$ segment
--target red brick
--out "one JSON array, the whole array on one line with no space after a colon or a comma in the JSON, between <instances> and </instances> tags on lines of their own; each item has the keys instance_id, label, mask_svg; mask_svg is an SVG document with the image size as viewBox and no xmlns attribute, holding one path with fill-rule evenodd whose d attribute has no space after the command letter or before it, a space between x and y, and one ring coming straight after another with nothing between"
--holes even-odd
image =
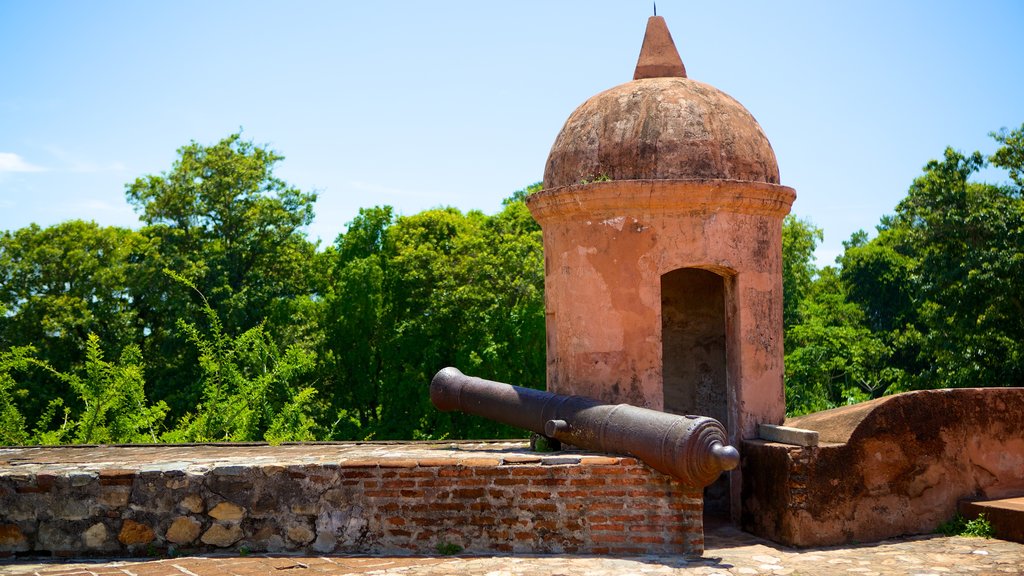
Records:
<instances>
[{"instance_id":1,"label":"red brick","mask_svg":"<svg viewBox=\"0 0 1024 576\"><path fill-rule=\"evenodd\" d=\"M590 491L578 490L559 490L554 494L547 493L550 495L561 499L584 498L590 498Z\"/></svg>"},{"instance_id":2,"label":"red brick","mask_svg":"<svg viewBox=\"0 0 1024 576\"><path fill-rule=\"evenodd\" d=\"M438 477L461 477L472 476L473 472L471 469L458 467L460 468L441 468L438 472Z\"/></svg>"},{"instance_id":3,"label":"red brick","mask_svg":"<svg viewBox=\"0 0 1024 576\"><path fill-rule=\"evenodd\" d=\"M531 466L514 466L510 468L512 476L548 476L554 473L549 469Z\"/></svg>"},{"instance_id":4,"label":"red brick","mask_svg":"<svg viewBox=\"0 0 1024 576\"><path fill-rule=\"evenodd\" d=\"M626 490L616 489L604 489L602 490L595 490L590 493L593 498L624 498L626 494Z\"/></svg>"},{"instance_id":5,"label":"red brick","mask_svg":"<svg viewBox=\"0 0 1024 576\"><path fill-rule=\"evenodd\" d=\"M603 486L607 484L607 479L603 478L574 478L569 481L569 485L576 487L584 487Z\"/></svg>"},{"instance_id":6,"label":"red brick","mask_svg":"<svg viewBox=\"0 0 1024 576\"><path fill-rule=\"evenodd\" d=\"M476 467L472 469L473 475L479 477L486 477L507 476L511 475L512 469L515 467L505 466L499 466L497 467Z\"/></svg>"},{"instance_id":7,"label":"red brick","mask_svg":"<svg viewBox=\"0 0 1024 576\"><path fill-rule=\"evenodd\" d=\"M568 480L563 478L534 478L529 481L530 486L562 486L567 484Z\"/></svg>"},{"instance_id":8,"label":"red brick","mask_svg":"<svg viewBox=\"0 0 1024 576\"><path fill-rule=\"evenodd\" d=\"M630 533L630 541L635 543L658 544L665 544L665 539L661 536L640 536Z\"/></svg>"},{"instance_id":9,"label":"red brick","mask_svg":"<svg viewBox=\"0 0 1024 576\"><path fill-rule=\"evenodd\" d=\"M404 498L424 498L424 490L406 490L402 490L398 493Z\"/></svg>"},{"instance_id":10,"label":"red brick","mask_svg":"<svg viewBox=\"0 0 1024 576\"><path fill-rule=\"evenodd\" d=\"M399 494L395 491L389 490L368 490L364 492L364 496L370 498L389 498L397 496Z\"/></svg>"},{"instance_id":11,"label":"red brick","mask_svg":"<svg viewBox=\"0 0 1024 576\"><path fill-rule=\"evenodd\" d=\"M462 511L466 509L466 504L459 502L435 502L428 505L426 509L437 511Z\"/></svg>"},{"instance_id":12,"label":"red brick","mask_svg":"<svg viewBox=\"0 0 1024 576\"><path fill-rule=\"evenodd\" d=\"M523 492L519 495L525 499L535 499L546 500L551 499L554 495L548 491L544 491L528 490Z\"/></svg>"},{"instance_id":13,"label":"red brick","mask_svg":"<svg viewBox=\"0 0 1024 576\"><path fill-rule=\"evenodd\" d=\"M599 524L591 523L590 528L594 531L601 531L622 532L625 530L625 526L620 523L603 523Z\"/></svg>"},{"instance_id":14,"label":"red brick","mask_svg":"<svg viewBox=\"0 0 1024 576\"><path fill-rule=\"evenodd\" d=\"M646 516L638 514L626 514L624 515L618 515L610 516L609 519L610 522L629 522L629 523L649 521L649 518Z\"/></svg>"},{"instance_id":15,"label":"red brick","mask_svg":"<svg viewBox=\"0 0 1024 576\"><path fill-rule=\"evenodd\" d=\"M590 474L597 475L608 475L619 476L627 474L629 468L619 465L610 465L598 466L590 466L586 469Z\"/></svg>"},{"instance_id":16,"label":"red brick","mask_svg":"<svg viewBox=\"0 0 1024 576\"><path fill-rule=\"evenodd\" d=\"M549 512L553 513L557 512L557 508L556 504L552 503L536 503L538 504L533 504L528 507L530 510L538 512Z\"/></svg>"},{"instance_id":17,"label":"red brick","mask_svg":"<svg viewBox=\"0 0 1024 576\"><path fill-rule=\"evenodd\" d=\"M430 468L422 468L422 463L420 468L403 471L402 476L408 478L432 478L437 476L438 469Z\"/></svg>"},{"instance_id":18,"label":"red brick","mask_svg":"<svg viewBox=\"0 0 1024 576\"><path fill-rule=\"evenodd\" d=\"M497 486L515 486L520 485L524 486L529 484L530 481L526 478L496 478L491 482Z\"/></svg>"},{"instance_id":19,"label":"red brick","mask_svg":"<svg viewBox=\"0 0 1024 576\"><path fill-rule=\"evenodd\" d=\"M502 462L500 460L492 458L465 458L458 461L460 465L470 467L481 467L492 468L501 466Z\"/></svg>"},{"instance_id":20,"label":"red brick","mask_svg":"<svg viewBox=\"0 0 1024 576\"><path fill-rule=\"evenodd\" d=\"M613 510L618 511L626 509L626 502L622 501L606 502L598 501L590 504L589 507L592 510ZM637 503L630 503L632 508Z\"/></svg>"},{"instance_id":21,"label":"red brick","mask_svg":"<svg viewBox=\"0 0 1024 576\"><path fill-rule=\"evenodd\" d=\"M618 465L625 459L621 457L597 456L583 456L580 463L585 466L603 466Z\"/></svg>"},{"instance_id":22,"label":"red brick","mask_svg":"<svg viewBox=\"0 0 1024 576\"><path fill-rule=\"evenodd\" d=\"M343 469L341 472L341 476L346 479L359 478L371 478L376 476L376 472L362 468L360 469Z\"/></svg>"},{"instance_id":23,"label":"red brick","mask_svg":"<svg viewBox=\"0 0 1024 576\"><path fill-rule=\"evenodd\" d=\"M609 550L609 554L620 555L638 555L647 553L649 551L647 549L639 547L625 546L618 546L616 547L611 547Z\"/></svg>"},{"instance_id":24,"label":"red brick","mask_svg":"<svg viewBox=\"0 0 1024 576\"><path fill-rule=\"evenodd\" d=\"M415 468L419 465L419 461L415 459L399 458L389 458L379 461L378 463L381 468Z\"/></svg>"},{"instance_id":25,"label":"red brick","mask_svg":"<svg viewBox=\"0 0 1024 576\"><path fill-rule=\"evenodd\" d=\"M355 458L357 459L348 460L341 463L343 470L351 468L379 468L379 460L375 459L363 459Z\"/></svg>"},{"instance_id":26,"label":"red brick","mask_svg":"<svg viewBox=\"0 0 1024 576\"><path fill-rule=\"evenodd\" d=\"M622 534L610 534L599 533L591 535L592 541L596 543L620 543L626 541L626 535Z\"/></svg>"},{"instance_id":27,"label":"red brick","mask_svg":"<svg viewBox=\"0 0 1024 576\"><path fill-rule=\"evenodd\" d=\"M475 499L484 497L485 493L484 489L480 488L459 488L453 491L454 498L465 499Z\"/></svg>"}]
</instances>

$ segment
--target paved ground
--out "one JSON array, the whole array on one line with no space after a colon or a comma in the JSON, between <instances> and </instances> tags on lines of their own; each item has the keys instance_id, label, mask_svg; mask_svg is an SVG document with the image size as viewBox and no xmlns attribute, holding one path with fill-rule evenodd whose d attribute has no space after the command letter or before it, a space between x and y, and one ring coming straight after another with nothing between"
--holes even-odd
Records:
<instances>
[{"instance_id":1,"label":"paved ground","mask_svg":"<svg viewBox=\"0 0 1024 576\"><path fill-rule=\"evenodd\" d=\"M573 576L686 575L836 575L855 576L928 575L943 576L959 574L982 575L1024 574L1024 545L1000 540L956 537L923 536L850 547L794 550L748 535L727 525L708 529L705 556L699 559L667 556L647 556L628 558L581 556L416 557L286 556L206 556L139 560L135 559L82 561L0 560L0 574L15 576L39 575L52 576L203 576L272 574L282 576L344 575L348 574L434 576L448 575L511 576L538 574Z\"/></svg>"}]
</instances>

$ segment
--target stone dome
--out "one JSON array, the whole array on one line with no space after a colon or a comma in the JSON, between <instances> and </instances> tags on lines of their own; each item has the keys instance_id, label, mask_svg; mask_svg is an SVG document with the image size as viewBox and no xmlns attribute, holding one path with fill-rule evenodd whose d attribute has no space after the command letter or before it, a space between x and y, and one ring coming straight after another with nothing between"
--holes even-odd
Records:
<instances>
[{"instance_id":1,"label":"stone dome","mask_svg":"<svg viewBox=\"0 0 1024 576\"><path fill-rule=\"evenodd\" d=\"M634 80L620 85L593 96L573 112L558 135L549 155L544 174L544 188L548 189L598 180L672 179L676 180L721 179L780 184L776 157L767 138L753 116L736 100L712 86L688 78L663 21L652 20L648 28Z\"/></svg>"}]
</instances>

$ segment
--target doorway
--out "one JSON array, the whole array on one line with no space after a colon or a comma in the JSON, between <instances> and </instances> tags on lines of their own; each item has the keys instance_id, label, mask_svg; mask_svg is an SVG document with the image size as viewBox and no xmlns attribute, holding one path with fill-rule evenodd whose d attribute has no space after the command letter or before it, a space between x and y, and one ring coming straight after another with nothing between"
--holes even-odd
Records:
<instances>
[{"instance_id":1,"label":"doorway","mask_svg":"<svg viewBox=\"0 0 1024 576\"><path fill-rule=\"evenodd\" d=\"M713 272L697 268L681 268L661 276L662 332L662 366L664 411L677 414L709 416L716 419L729 429L728 406L728 384L726 354L726 325L725 278ZM725 474L705 490L705 515L729 515L729 475Z\"/></svg>"}]
</instances>

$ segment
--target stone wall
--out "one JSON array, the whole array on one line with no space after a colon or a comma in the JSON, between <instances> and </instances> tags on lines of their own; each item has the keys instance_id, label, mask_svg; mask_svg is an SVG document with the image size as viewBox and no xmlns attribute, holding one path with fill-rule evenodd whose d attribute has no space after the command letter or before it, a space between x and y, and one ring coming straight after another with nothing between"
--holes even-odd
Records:
<instances>
[{"instance_id":1,"label":"stone wall","mask_svg":"<svg viewBox=\"0 0 1024 576\"><path fill-rule=\"evenodd\" d=\"M819 432L819 446L797 446L756 440L743 442L743 529L791 546L816 546L875 541L902 535L928 533L955 514L958 501L965 498L999 498L1024 494L1024 387L917 391L787 420L785 425Z\"/></svg>"},{"instance_id":2,"label":"stone wall","mask_svg":"<svg viewBox=\"0 0 1024 576\"><path fill-rule=\"evenodd\" d=\"M337 444L269 446L199 446L0 448L0 555L17 553L65 555L135 555L171 552L244 551L302 551L320 553L370 553L431 554L461 550L470 553L585 553L589 554L702 553L703 546L701 490L686 487L632 459L573 452L534 455L521 443L447 444Z\"/></svg>"}]
</instances>

